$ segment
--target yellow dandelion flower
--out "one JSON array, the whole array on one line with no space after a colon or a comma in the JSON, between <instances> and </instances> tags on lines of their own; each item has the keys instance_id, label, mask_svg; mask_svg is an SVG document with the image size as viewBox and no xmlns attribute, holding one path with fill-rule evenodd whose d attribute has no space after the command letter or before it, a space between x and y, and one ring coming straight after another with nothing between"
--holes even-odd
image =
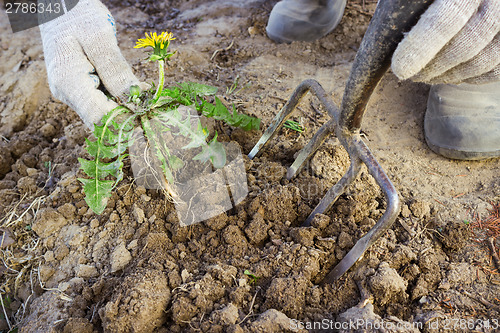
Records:
<instances>
[{"instance_id":1,"label":"yellow dandelion flower","mask_svg":"<svg viewBox=\"0 0 500 333\"><path fill-rule=\"evenodd\" d=\"M168 53L167 50L170 44L170 41L174 40L173 33L164 31L159 36L155 31L149 34L145 32L145 38L138 39L134 48L143 48L152 47L153 51L150 57L150 60L161 60L168 59L176 52Z\"/></svg>"},{"instance_id":2,"label":"yellow dandelion flower","mask_svg":"<svg viewBox=\"0 0 500 333\"><path fill-rule=\"evenodd\" d=\"M136 46L133 48L141 48L150 47L155 48L160 45L161 49L165 48L165 44L167 44L168 46L170 40L175 40L172 33L163 32L159 35L158 36L156 32L151 33L149 36L147 32L145 34L145 38L140 39L136 42Z\"/></svg>"}]
</instances>

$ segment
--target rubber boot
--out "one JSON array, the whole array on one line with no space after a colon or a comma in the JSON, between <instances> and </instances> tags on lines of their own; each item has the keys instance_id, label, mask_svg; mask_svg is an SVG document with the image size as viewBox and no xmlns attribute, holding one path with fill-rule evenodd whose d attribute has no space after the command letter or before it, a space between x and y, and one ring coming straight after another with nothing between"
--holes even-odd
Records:
<instances>
[{"instance_id":1,"label":"rubber boot","mask_svg":"<svg viewBox=\"0 0 500 333\"><path fill-rule=\"evenodd\" d=\"M425 138L431 150L448 158L464 160L477 160L496 157L500 157L500 82L490 83L491 84L477 85L464 84L456 85L445 84L432 86L430 92L424 122Z\"/></svg>"},{"instance_id":2,"label":"rubber boot","mask_svg":"<svg viewBox=\"0 0 500 333\"><path fill-rule=\"evenodd\" d=\"M289 43L293 41L305 41L310 42L319 39L332 31L337 26L341 19L346 5L346 0L282 0L276 4L271 12L266 29L267 34L269 38L279 43Z\"/></svg>"}]
</instances>

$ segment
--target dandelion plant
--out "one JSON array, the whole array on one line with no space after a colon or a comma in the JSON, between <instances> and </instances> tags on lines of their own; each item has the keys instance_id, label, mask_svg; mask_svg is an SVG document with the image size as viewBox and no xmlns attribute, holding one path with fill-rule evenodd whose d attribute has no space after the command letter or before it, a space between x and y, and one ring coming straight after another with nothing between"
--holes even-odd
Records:
<instances>
[{"instance_id":1,"label":"dandelion plant","mask_svg":"<svg viewBox=\"0 0 500 333\"><path fill-rule=\"evenodd\" d=\"M124 159L128 156L128 150L134 142L134 130L139 126L148 145L159 163L165 183L175 183L175 172L185 164L184 155L177 157L164 140L163 133L170 131L176 137L182 137L185 144L181 149L197 151L191 159L205 163L210 162L214 168L222 168L226 163L226 155L223 145L217 141L217 131L212 136L206 127L202 126L200 116L222 121L231 126L239 127L245 130L259 129L260 119L236 112L235 106L230 112L216 95L217 88L202 84L191 82L178 83L171 87L164 88L165 72L165 64L175 53L168 50L171 41L175 39L171 33L164 32L159 35L152 33L137 41L135 48L149 48L148 60L157 62L159 71L158 84L145 91L141 91L137 86L131 86L128 104L116 108L107 113L95 127L93 140L86 139L86 149L92 159L79 158L81 168L89 178L78 178L83 185L86 202L94 213L101 214L104 210L112 192L123 178ZM181 106L191 107L197 111L198 115L194 116L179 111Z\"/></svg>"}]
</instances>

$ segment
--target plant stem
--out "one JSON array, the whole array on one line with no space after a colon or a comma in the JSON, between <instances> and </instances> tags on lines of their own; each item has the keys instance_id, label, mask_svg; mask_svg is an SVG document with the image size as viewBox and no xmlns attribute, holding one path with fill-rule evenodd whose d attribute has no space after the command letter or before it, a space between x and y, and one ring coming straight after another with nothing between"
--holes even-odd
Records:
<instances>
[{"instance_id":1,"label":"plant stem","mask_svg":"<svg viewBox=\"0 0 500 333\"><path fill-rule=\"evenodd\" d=\"M162 59L160 60L158 60L159 72L159 80L157 89L153 98L154 101L156 101L161 93L163 89L165 77L164 76L164 60Z\"/></svg>"}]
</instances>

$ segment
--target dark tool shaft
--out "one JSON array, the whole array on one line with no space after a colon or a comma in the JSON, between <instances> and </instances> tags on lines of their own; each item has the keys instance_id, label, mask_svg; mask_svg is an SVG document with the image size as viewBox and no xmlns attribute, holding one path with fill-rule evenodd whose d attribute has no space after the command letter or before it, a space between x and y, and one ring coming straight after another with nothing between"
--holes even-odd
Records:
<instances>
[{"instance_id":1,"label":"dark tool shaft","mask_svg":"<svg viewBox=\"0 0 500 333\"><path fill-rule=\"evenodd\" d=\"M366 106L373 91L390 65L392 54L403 37L403 33L409 30L418 20L422 13L426 10L433 0L380 0L354 60L352 70L344 94L341 107L341 114L339 122L341 131L355 131L360 129Z\"/></svg>"}]
</instances>

